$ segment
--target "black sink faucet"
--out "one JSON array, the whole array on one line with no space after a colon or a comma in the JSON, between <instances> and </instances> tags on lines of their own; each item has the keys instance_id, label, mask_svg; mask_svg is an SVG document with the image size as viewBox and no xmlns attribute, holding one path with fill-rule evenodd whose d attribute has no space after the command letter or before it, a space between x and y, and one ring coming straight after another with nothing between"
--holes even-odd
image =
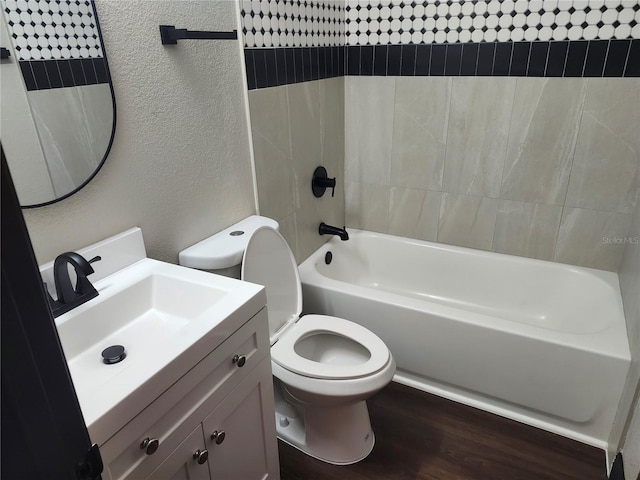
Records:
<instances>
[{"instance_id":1,"label":"black sink faucet","mask_svg":"<svg viewBox=\"0 0 640 480\"><path fill-rule=\"evenodd\" d=\"M325 224L324 222L320 222L319 229L318 231L321 236L326 234L339 236L342 241L345 241L349 239L348 231L346 231L346 227L340 228Z\"/></svg>"},{"instance_id":2,"label":"black sink faucet","mask_svg":"<svg viewBox=\"0 0 640 480\"><path fill-rule=\"evenodd\" d=\"M67 252L59 255L54 262L53 271L57 296L57 300L53 301L50 297L50 303L54 317L61 315L97 296L98 292L87 278L88 275L95 273L91 263L102 259L98 256L90 260L86 260L83 256L75 252ZM69 263L72 265L76 273L77 279L75 288L73 287L68 268Z\"/></svg>"}]
</instances>

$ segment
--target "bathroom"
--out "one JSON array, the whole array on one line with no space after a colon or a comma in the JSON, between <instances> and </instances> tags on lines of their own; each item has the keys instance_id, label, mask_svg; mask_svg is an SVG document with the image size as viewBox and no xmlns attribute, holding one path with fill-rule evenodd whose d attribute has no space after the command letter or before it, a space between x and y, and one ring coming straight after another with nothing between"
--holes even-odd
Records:
<instances>
[{"instance_id":1,"label":"bathroom","mask_svg":"<svg viewBox=\"0 0 640 480\"><path fill-rule=\"evenodd\" d=\"M257 2L162 1L126 2L95 0L117 105L117 125L109 156L97 175L80 191L56 204L22 210L39 265L51 261L61 252L77 250L135 226L142 228L149 257L177 264L179 251L255 213L276 219L299 264L327 241L316 232L319 223L378 232L616 272L620 278L632 362L625 392L611 432L609 456L623 450L626 478L636 478L640 469L640 409L634 395L640 376L640 315L637 297L640 267L637 244L623 240L638 237L638 110L640 86L636 78L603 78L563 71L565 78L509 76L509 71L484 77L477 51L475 74L448 73L445 55L441 75L418 76L421 48L399 49L413 41L397 34L372 40L352 29L364 15L352 2L305 2L330 15L333 27L326 44L334 48L306 52L325 58L324 80L302 70L303 81L289 84L290 72L277 69L283 50L261 48L282 46L246 36L243 45L227 41L180 41L177 46L163 47L158 38L158 25L170 24L195 30L241 31ZM635 16L610 36L560 36L560 40L638 38L638 2L589 2L593 10L633 11ZM335 195L311 196L311 173L320 164L337 180ZM638 40L634 40L622 67L613 63L617 50L610 47L611 77L621 77L638 62ZM508 40L500 35L489 40L494 70ZM580 2L540 2L538 10L568 12L566 5ZM560 53L565 64L573 47L585 62L586 43L578 41ZM289 45L316 47L319 40L296 35ZM388 68L397 59L399 71L381 75L379 68ZM456 43L437 34L427 43ZM529 12L529 20L547 21L541 13ZM265 2L287 10L288 2ZM463 68L466 50L449 50L460 55ZM383 49L365 46L369 43L391 46ZM329 73L327 57L337 60ZM383 50L387 65L376 62ZM437 57L435 46L430 52L433 66ZM517 52L508 50L512 65ZM391 2L380 2L380 11ZM524 36L517 41L538 40Z\"/></svg>"}]
</instances>

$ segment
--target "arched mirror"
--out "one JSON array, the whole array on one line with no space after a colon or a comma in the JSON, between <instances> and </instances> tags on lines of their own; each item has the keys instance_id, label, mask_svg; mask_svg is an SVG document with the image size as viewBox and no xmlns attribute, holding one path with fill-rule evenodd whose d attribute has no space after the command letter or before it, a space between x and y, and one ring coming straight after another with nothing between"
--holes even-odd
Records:
<instances>
[{"instance_id":1,"label":"arched mirror","mask_svg":"<svg viewBox=\"0 0 640 480\"><path fill-rule=\"evenodd\" d=\"M1 0L3 15L0 21L2 56L0 67L0 137L21 205L26 208L45 205L64 199L83 187L93 178L104 162L109 151L115 130L115 99L95 7L92 0Z\"/></svg>"}]
</instances>

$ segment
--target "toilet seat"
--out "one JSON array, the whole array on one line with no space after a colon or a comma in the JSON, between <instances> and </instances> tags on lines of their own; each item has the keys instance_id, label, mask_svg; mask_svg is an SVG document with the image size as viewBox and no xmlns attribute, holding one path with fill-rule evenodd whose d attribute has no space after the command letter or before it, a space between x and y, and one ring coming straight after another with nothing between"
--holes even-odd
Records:
<instances>
[{"instance_id":1,"label":"toilet seat","mask_svg":"<svg viewBox=\"0 0 640 480\"><path fill-rule=\"evenodd\" d=\"M322 315L306 315L299 320L294 327L286 331L271 348L271 356L273 361L287 370L306 377L324 379L348 379L368 376L384 368L389 363L389 353L388 349L382 340L369 330L355 323L341 318ZM296 344L301 340L315 334L325 334L323 333L343 337L367 350L370 356L368 360L358 364L353 365L333 364L314 361L304 357L296 352Z\"/></svg>"},{"instance_id":2,"label":"toilet seat","mask_svg":"<svg viewBox=\"0 0 640 480\"><path fill-rule=\"evenodd\" d=\"M341 318L322 315L307 315L301 318L302 304L301 284L296 262L288 245L282 236L272 228L266 226L256 229L247 244L243 259L241 279L265 286L267 295L267 306L271 347L271 355L273 362L289 372L308 378L342 380L355 379L371 375L379 371L389 364L390 352L382 340L369 330L355 323ZM369 358L360 362L339 362L331 363L311 360L300 355L296 350L296 345L306 338L322 334L327 334L346 339L354 344L345 344L338 340L334 348L330 349L334 357L349 358L350 347L368 351Z\"/></svg>"}]
</instances>

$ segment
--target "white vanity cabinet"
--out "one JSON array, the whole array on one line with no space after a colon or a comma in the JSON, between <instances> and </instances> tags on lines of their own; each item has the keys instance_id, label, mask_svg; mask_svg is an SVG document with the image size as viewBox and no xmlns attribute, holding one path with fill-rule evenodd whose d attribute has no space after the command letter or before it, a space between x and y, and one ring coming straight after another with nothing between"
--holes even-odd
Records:
<instances>
[{"instance_id":1,"label":"white vanity cabinet","mask_svg":"<svg viewBox=\"0 0 640 480\"><path fill-rule=\"evenodd\" d=\"M202 456L205 451L203 447L204 442L202 428L199 424L194 431L170 454L162 462L158 467L146 480L210 480L209 469L206 461L201 463L197 460Z\"/></svg>"},{"instance_id":2,"label":"white vanity cabinet","mask_svg":"<svg viewBox=\"0 0 640 480\"><path fill-rule=\"evenodd\" d=\"M270 359L267 359L246 379L204 420L203 425L208 456L208 463L212 480L258 480L279 478L279 474L267 475L270 471L271 460L268 452L269 438L275 439L275 415L273 405L273 382L271 375Z\"/></svg>"},{"instance_id":3,"label":"white vanity cabinet","mask_svg":"<svg viewBox=\"0 0 640 480\"><path fill-rule=\"evenodd\" d=\"M279 470L273 399L273 388L270 363L268 325L266 309L264 308L230 336L100 447L105 467L103 478L107 480L186 479L237 480L265 479L274 480L279 478Z\"/></svg>"}]
</instances>

